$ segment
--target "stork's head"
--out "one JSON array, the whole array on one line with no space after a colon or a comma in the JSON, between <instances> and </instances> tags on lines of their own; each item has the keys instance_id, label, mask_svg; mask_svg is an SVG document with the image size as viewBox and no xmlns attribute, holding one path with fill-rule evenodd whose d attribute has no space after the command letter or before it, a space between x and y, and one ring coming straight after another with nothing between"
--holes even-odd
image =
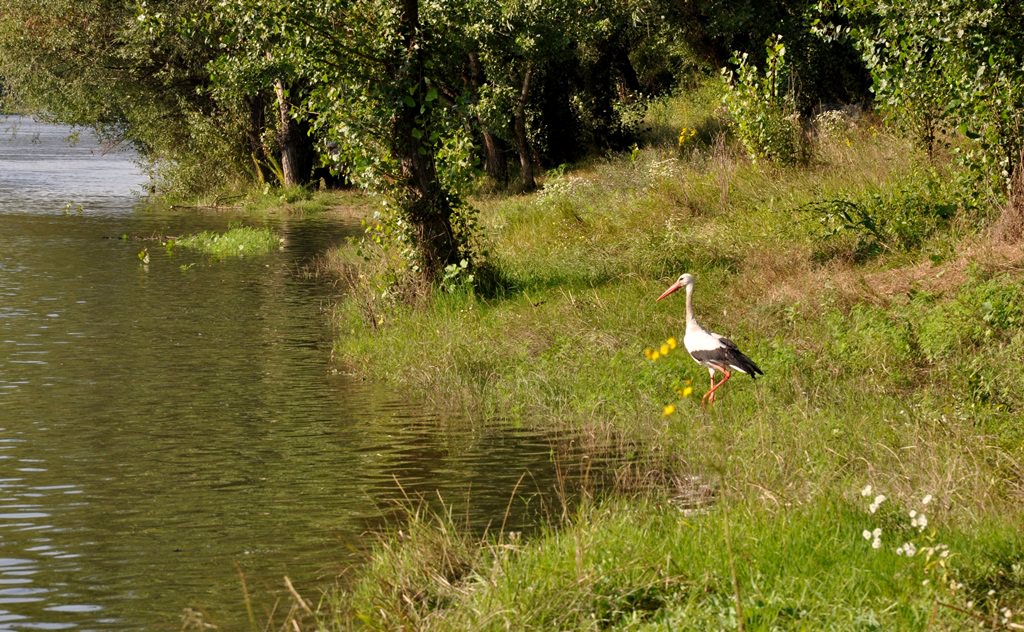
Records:
<instances>
[{"instance_id":1,"label":"stork's head","mask_svg":"<svg viewBox=\"0 0 1024 632\"><path fill-rule=\"evenodd\" d=\"M676 282L663 292L657 299L659 301L682 288L694 285L694 276L688 273L683 273L676 281Z\"/></svg>"}]
</instances>

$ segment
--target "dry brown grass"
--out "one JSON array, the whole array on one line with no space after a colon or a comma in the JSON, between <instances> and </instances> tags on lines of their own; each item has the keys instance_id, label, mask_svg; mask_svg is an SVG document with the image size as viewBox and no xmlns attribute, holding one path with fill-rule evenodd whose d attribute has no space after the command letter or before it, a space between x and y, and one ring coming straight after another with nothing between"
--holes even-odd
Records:
<instances>
[{"instance_id":1,"label":"dry brown grass","mask_svg":"<svg viewBox=\"0 0 1024 632\"><path fill-rule=\"evenodd\" d=\"M1024 243L1010 243L979 237L959 243L954 256L940 263L916 261L894 268L881 269L877 266L862 266L838 258L823 264L813 263L805 247L791 244L783 254L778 249L758 248L746 252L742 268L747 272L738 277L733 285L737 304L796 305L813 313L822 305L822 298L827 293L841 304L867 303L883 307L915 290L943 294L954 291L969 280L969 269L976 268L990 275L1005 272L1024 271Z\"/></svg>"},{"instance_id":2,"label":"dry brown grass","mask_svg":"<svg viewBox=\"0 0 1024 632\"><path fill-rule=\"evenodd\" d=\"M1022 149L1015 168L1009 192L1009 198L999 218L993 227L993 236L997 241L1005 243L1020 243L1024 238L1024 149Z\"/></svg>"}]
</instances>

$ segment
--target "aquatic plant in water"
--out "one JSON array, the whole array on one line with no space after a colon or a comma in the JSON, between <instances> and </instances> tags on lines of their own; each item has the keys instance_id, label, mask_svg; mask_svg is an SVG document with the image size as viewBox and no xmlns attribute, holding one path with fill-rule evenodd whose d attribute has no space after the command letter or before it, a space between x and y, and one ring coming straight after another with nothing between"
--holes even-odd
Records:
<instances>
[{"instance_id":1,"label":"aquatic plant in water","mask_svg":"<svg viewBox=\"0 0 1024 632\"><path fill-rule=\"evenodd\" d=\"M211 231L205 231L192 235L176 239L173 245L200 251L217 258L226 258L263 255L283 247L284 240L268 228L260 228L241 226L235 226L223 233L218 233Z\"/></svg>"}]
</instances>

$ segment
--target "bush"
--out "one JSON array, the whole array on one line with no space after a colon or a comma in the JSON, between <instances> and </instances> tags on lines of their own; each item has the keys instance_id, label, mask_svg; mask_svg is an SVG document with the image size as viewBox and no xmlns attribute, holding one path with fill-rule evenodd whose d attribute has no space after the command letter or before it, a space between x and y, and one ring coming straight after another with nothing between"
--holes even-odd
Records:
<instances>
[{"instance_id":1,"label":"bush","mask_svg":"<svg viewBox=\"0 0 1024 632\"><path fill-rule=\"evenodd\" d=\"M862 25L856 30L864 58L873 78L877 104L891 119L912 131L930 150L950 135L961 162L972 169L975 179L974 192L999 202L1004 200L1017 169L1024 144L1024 68L1019 61L1024 53L1024 22L1020 18L1020 3L1009 0L978 2L971 0L888 0L883 3L847 3L854 21Z\"/></svg>"},{"instance_id":2,"label":"bush","mask_svg":"<svg viewBox=\"0 0 1024 632\"><path fill-rule=\"evenodd\" d=\"M846 237L853 239L853 255L855 259L864 259L882 252L906 252L915 249L951 219L958 208L933 175L921 183L912 183L890 189L868 193L857 198L841 197L812 202L800 208L817 222L818 235L823 241Z\"/></svg>"},{"instance_id":3,"label":"bush","mask_svg":"<svg viewBox=\"0 0 1024 632\"><path fill-rule=\"evenodd\" d=\"M722 70L727 89L723 101L731 117L730 126L752 159L764 159L785 163L795 163L804 158L805 146L796 104L795 91L790 81L790 74L785 57L786 49L780 36L773 36L767 43L767 58L763 76L756 66L749 62L747 53L735 56L736 71Z\"/></svg>"}]
</instances>

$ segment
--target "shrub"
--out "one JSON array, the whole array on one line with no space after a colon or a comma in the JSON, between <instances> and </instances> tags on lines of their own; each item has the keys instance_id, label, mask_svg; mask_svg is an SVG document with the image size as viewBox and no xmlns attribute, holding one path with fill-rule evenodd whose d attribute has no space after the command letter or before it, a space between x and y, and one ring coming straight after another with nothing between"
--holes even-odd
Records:
<instances>
[{"instance_id":1,"label":"shrub","mask_svg":"<svg viewBox=\"0 0 1024 632\"><path fill-rule=\"evenodd\" d=\"M763 74L750 62L747 52L734 57L735 71L723 69L722 74L727 88L723 101L731 117L730 126L752 159L764 159L786 163L794 163L804 158L805 149L795 95L785 57L786 49L780 36L774 36L766 43L767 57Z\"/></svg>"},{"instance_id":2,"label":"shrub","mask_svg":"<svg viewBox=\"0 0 1024 632\"><path fill-rule=\"evenodd\" d=\"M817 223L818 236L824 240L845 237L853 238L853 254L855 259L863 259L882 252L905 252L915 249L940 228L946 225L956 212L958 207L940 185L936 177L931 176L922 183L912 183L882 191L875 191L856 198L840 197L811 202L800 208Z\"/></svg>"}]
</instances>

